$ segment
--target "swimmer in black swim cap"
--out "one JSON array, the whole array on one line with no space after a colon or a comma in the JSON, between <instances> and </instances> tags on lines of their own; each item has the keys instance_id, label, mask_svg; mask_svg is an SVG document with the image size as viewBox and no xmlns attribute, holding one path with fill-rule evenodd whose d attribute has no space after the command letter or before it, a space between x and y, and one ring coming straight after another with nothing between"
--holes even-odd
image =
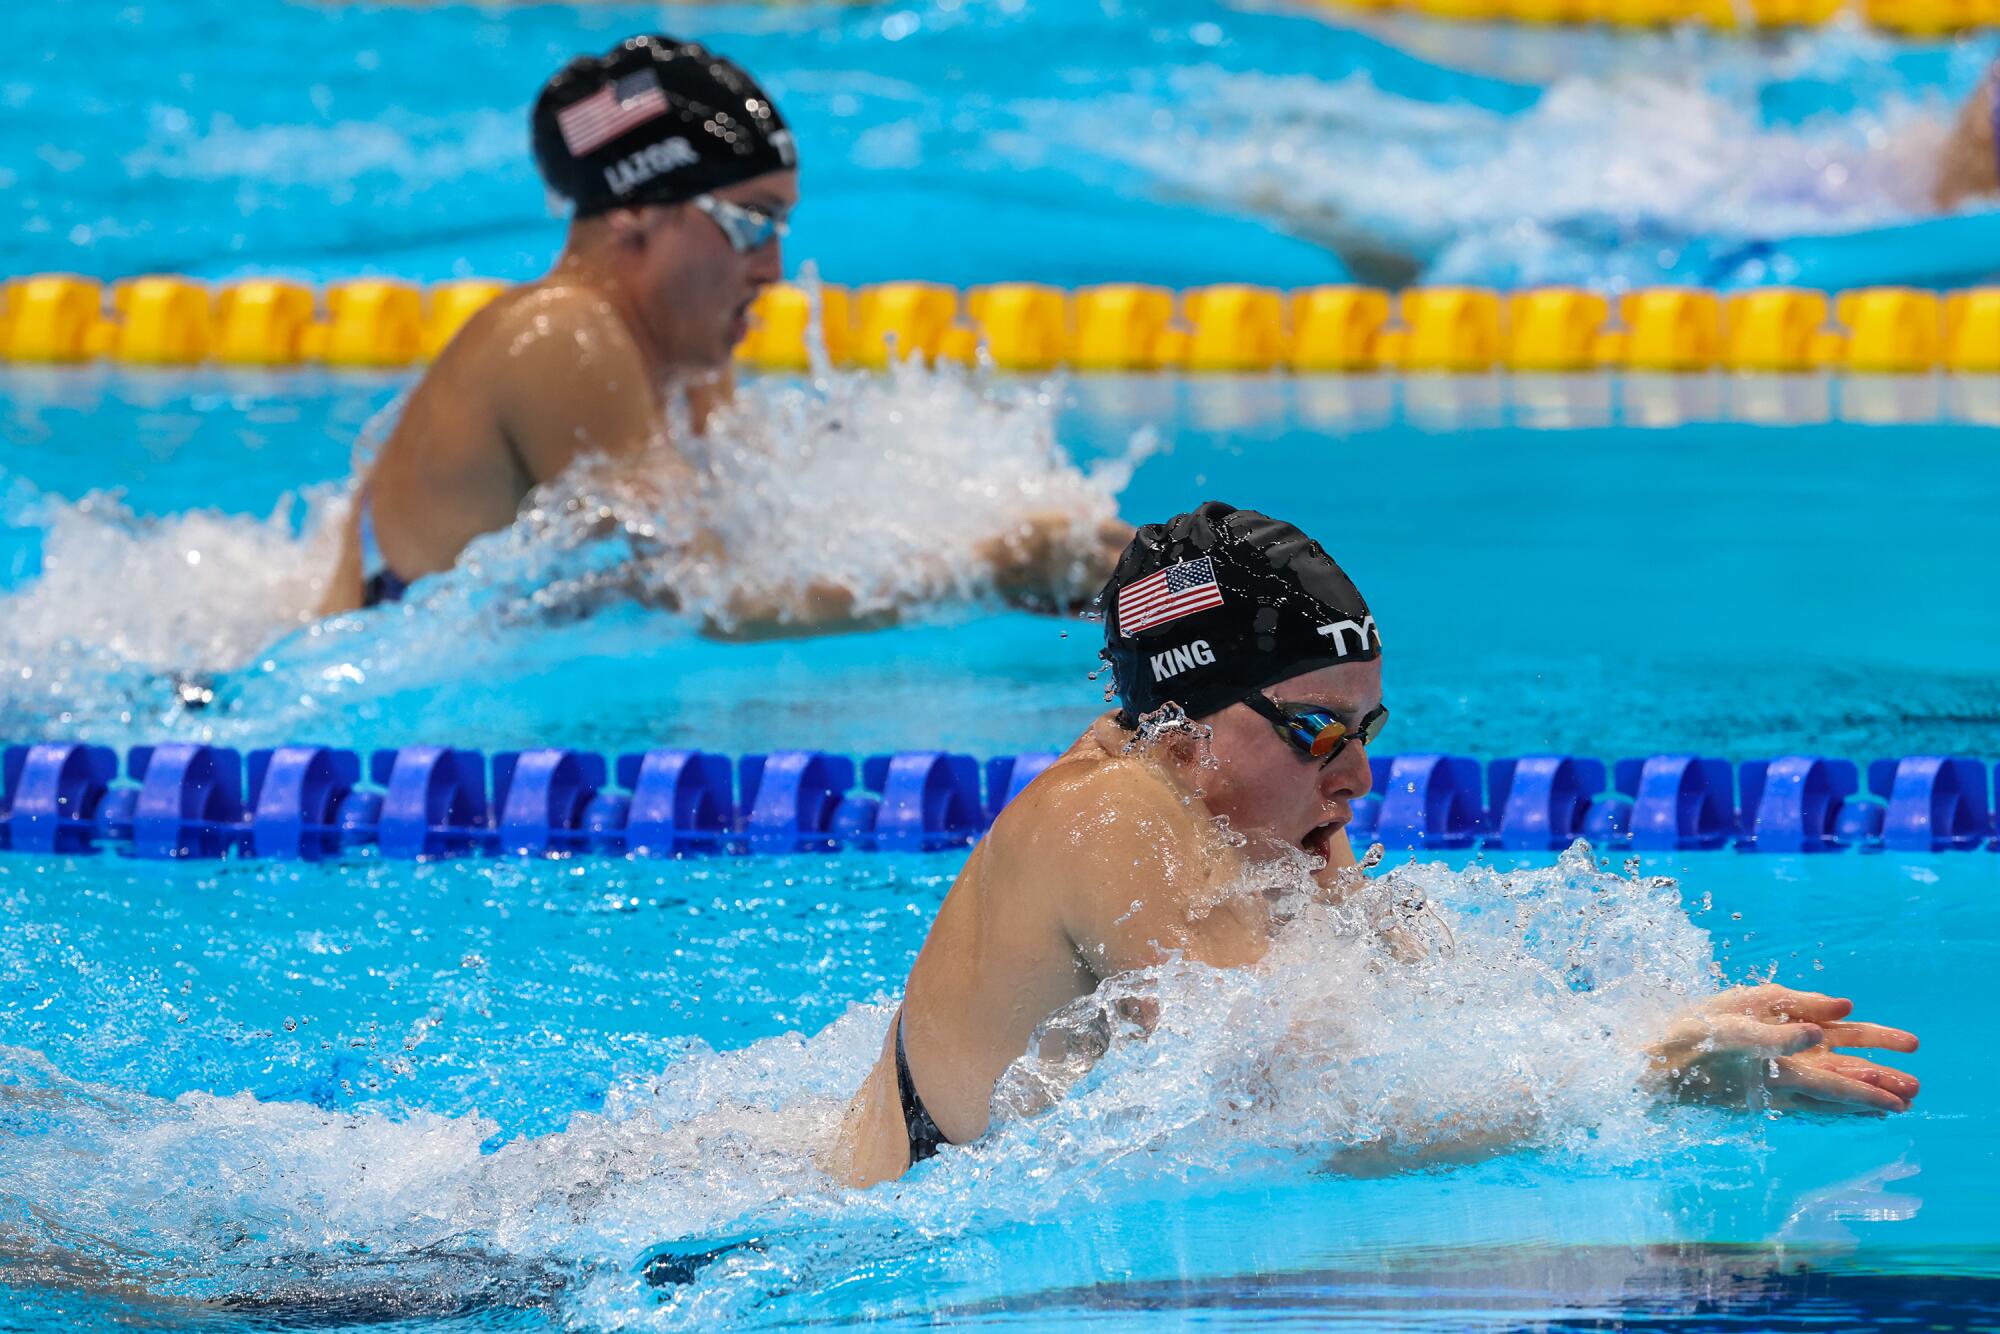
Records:
<instances>
[{"instance_id":1,"label":"swimmer in black swim cap","mask_svg":"<svg viewBox=\"0 0 2000 1334\"><path fill-rule=\"evenodd\" d=\"M1224 970L1256 966L1304 899L1337 903L1365 887L1345 830L1353 801L1370 790L1369 746L1383 723L1381 643L1365 601L1328 553L1294 526L1213 501L1137 532L1100 596L1121 708L1104 714L1000 812L950 890L909 973L901 1005L886 1021L875 1065L853 1098L825 1168L851 1185L868 1186L981 1137L996 1109L1025 1115L1069 1084L1072 1074L1047 1082L1037 1062L1091 1060L1103 1037L1067 1020L1098 1013L1108 978L1165 965ZM1648 1065L1660 1096L1702 1099L1728 1089L1735 1102L1877 1112L1907 1110L1917 1081L1875 1062L1836 1054L1794 1020L1804 1014L1846 1015L1846 1002L1766 986L1720 993L1670 1021L1656 1041L1632 1034L1634 1066ZM1408 1166L1506 1148L1508 1134L1454 1142L1430 1114L1412 1129ZM1868 1024L1841 1025L1855 1045L1913 1051L1913 1035ZM1119 1014L1151 1030L1146 981L1120 992ZM1025 1056L1028 1078L1001 1080ZM1173 1060L1140 1062L1170 1076Z\"/></svg>"},{"instance_id":2,"label":"swimmer in black swim cap","mask_svg":"<svg viewBox=\"0 0 2000 1334\"><path fill-rule=\"evenodd\" d=\"M451 568L474 539L513 524L525 499L586 454L636 466L635 506L652 515L686 472L668 421L685 421L696 434L733 391L730 361L757 295L783 275L782 245L799 190L793 138L772 98L741 67L695 43L653 33L571 61L549 79L534 103L529 125L535 157L549 188L572 212L562 253L548 276L505 292L473 316L429 368L370 466L319 611L337 613L398 600L413 581ZM1079 532L1067 514L1040 513L993 534L965 534L999 594L1026 606L1080 602L1101 579L1130 530ZM720 621L736 635L804 633L855 624L854 593L826 577L760 590L738 590ZM675 531L667 538L724 561L729 554L715 535ZM673 596L635 577L630 590L671 603Z\"/></svg>"},{"instance_id":3,"label":"swimmer in black swim cap","mask_svg":"<svg viewBox=\"0 0 2000 1334\"><path fill-rule=\"evenodd\" d=\"M1270 924L1261 906L1225 888L1278 863L1300 878L1317 868L1330 892L1355 860L1344 833L1352 801L1370 790L1367 746L1383 724L1380 641L1365 602L1324 551L1296 527L1212 501L1189 513L1138 529L1099 596L1122 707L1100 717L1000 815L954 886L911 972L901 1014L891 1021L875 1071L857 1095L831 1170L857 1185L901 1174L912 1163L984 1132L997 1079L1050 1014L1091 993L1107 977L1173 956L1218 968L1248 965L1263 955ZM1201 721L1200 732L1169 726L1168 704Z\"/></svg>"},{"instance_id":4,"label":"swimmer in black swim cap","mask_svg":"<svg viewBox=\"0 0 2000 1334\"><path fill-rule=\"evenodd\" d=\"M561 255L545 278L509 290L476 313L428 369L371 466L322 613L394 601L417 578L449 569L474 538L512 525L525 498L585 454L636 460L667 444L667 405L684 397L695 430L731 392L730 360L757 294L783 276L782 241L799 194L793 139L770 96L741 68L698 44L652 33L567 62L542 88L529 119L533 151L549 189L573 211ZM773 610L791 625L839 622L843 612L802 603Z\"/></svg>"},{"instance_id":5,"label":"swimmer in black swim cap","mask_svg":"<svg viewBox=\"0 0 2000 1334\"><path fill-rule=\"evenodd\" d=\"M1352 863L1343 832L1351 800L1371 787L1364 749L1378 738L1389 717L1381 698L1381 642L1373 616L1353 583L1318 543L1288 523L1212 500L1185 514L1138 530L1097 600L1105 619L1104 659L1111 665L1120 706L1113 721L1127 732L1180 716L1200 722L1207 733L1200 781L1208 807L1245 838L1252 857L1294 847L1335 866Z\"/></svg>"},{"instance_id":6,"label":"swimmer in black swim cap","mask_svg":"<svg viewBox=\"0 0 2000 1334\"><path fill-rule=\"evenodd\" d=\"M1105 618L1106 646L1101 655L1113 666L1124 727L1172 702L1190 718L1201 719L1239 701L1254 701L1265 686L1318 668L1379 658L1381 637L1359 591L1319 544L1289 524L1213 500L1186 514L1138 529L1098 600Z\"/></svg>"},{"instance_id":7,"label":"swimmer in black swim cap","mask_svg":"<svg viewBox=\"0 0 2000 1334\"><path fill-rule=\"evenodd\" d=\"M711 191L796 167L793 139L772 100L742 68L696 43L656 35L631 38L602 56L580 56L548 81L537 100L531 116L534 153L545 182L583 218L596 216L613 208L712 200ZM785 230L782 216L761 212L746 220L739 211L715 211L713 203L696 202L729 235L756 244Z\"/></svg>"}]
</instances>

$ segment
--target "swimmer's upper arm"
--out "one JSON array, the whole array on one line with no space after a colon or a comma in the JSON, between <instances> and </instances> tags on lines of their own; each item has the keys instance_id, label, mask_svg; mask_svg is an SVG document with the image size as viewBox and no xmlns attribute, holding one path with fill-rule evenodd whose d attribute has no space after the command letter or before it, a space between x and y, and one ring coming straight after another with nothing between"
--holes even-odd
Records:
<instances>
[{"instance_id":1,"label":"swimmer's upper arm","mask_svg":"<svg viewBox=\"0 0 2000 1334\"><path fill-rule=\"evenodd\" d=\"M1234 863L1220 864L1210 847L1210 832L1156 780L1112 763L1064 784L1039 802L1036 836L1014 859L1052 873L1063 928L1084 965L1099 978L1159 963L1171 955L1217 967L1241 967L1260 959L1267 942L1259 903L1224 891Z\"/></svg>"},{"instance_id":2,"label":"swimmer's upper arm","mask_svg":"<svg viewBox=\"0 0 2000 1334\"><path fill-rule=\"evenodd\" d=\"M555 288L537 292L508 311L491 344L496 361L488 370L495 380L498 424L533 483L540 484L561 473L582 453L635 458L664 437L664 419L642 352L614 310L601 297L577 288Z\"/></svg>"}]
</instances>

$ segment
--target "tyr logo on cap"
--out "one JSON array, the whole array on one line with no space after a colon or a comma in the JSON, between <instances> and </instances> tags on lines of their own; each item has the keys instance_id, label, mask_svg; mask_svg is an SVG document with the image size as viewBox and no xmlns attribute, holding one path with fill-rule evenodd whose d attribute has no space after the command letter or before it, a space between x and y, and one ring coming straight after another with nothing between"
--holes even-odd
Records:
<instances>
[{"instance_id":1,"label":"tyr logo on cap","mask_svg":"<svg viewBox=\"0 0 2000 1334\"><path fill-rule=\"evenodd\" d=\"M1317 634L1334 640L1334 650L1337 656L1345 658L1352 652L1365 653L1370 649L1372 638L1374 648L1380 650L1380 639L1373 616L1369 613L1359 621L1347 619L1318 627ZM1357 647L1353 651L1348 648L1347 638L1348 632L1355 634Z\"/></svg>"}]
</instances>

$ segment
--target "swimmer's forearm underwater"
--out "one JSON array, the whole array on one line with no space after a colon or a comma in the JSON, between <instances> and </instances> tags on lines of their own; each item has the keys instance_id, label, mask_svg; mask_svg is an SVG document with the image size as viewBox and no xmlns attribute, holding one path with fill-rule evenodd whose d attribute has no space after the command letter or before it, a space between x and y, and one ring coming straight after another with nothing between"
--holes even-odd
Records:
<instances>
[{"instance_id":1,"label":"swimmer's forearm underwater","mask_svg":"<svg viewBox=\"0 0 2000 1334\"><path fill-rule=\"evenodd\" d=\"M1103 550L1110 541L1121 547L1131 528L1114 520L1081 528L1068 514L1033 514L1021 523L974 545L967 568L934 558L927 576L916 581L926 596L959 582L986 583L1007 605L1034 612L1077 610L1096 590L1108 563ZM819 576L781 587L732 585L721 608L703 614L703 632L718 639L744 642L881 628L898 623L909 610L902 602L866 604L852 587ZM632 572L635 596L665 610L682 610L682 600L671 587L661 587L642 568ZM713 534L701 534L693 547L698 558L719 566L731 559Z\"/></svg>"}]
</instances>

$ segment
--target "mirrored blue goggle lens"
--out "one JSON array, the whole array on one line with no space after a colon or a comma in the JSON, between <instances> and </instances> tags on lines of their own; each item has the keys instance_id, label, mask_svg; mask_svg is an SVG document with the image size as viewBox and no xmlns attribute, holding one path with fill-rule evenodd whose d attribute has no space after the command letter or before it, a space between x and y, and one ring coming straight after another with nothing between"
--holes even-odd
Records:
<instances>
[{"instance_id":1,"label":"mirrored blue goggle lens","mask_svg":"<svg viewBox=\"0 0 2000 1334\"><path fill-rule=\"evenodd\" d=\"M734 247L742 253L757 249L785 231L785 221L777 217L752 210L732 210L721 215L722 221Z\"/></svg>"},{"instance_id":2,"label":"mirrored blue goggle lens","mask_svg":"<svg viewBox=\"0 0 2000 1334\"><path fill-rule=\"evenodd\" d=\"M1328 712L1311 711L1293 715L1291 722L1292 730L1302 746L1313 756L1322 757L1330 753L1346 734L1338 718Z\"/></svg>"}]
</instances>

